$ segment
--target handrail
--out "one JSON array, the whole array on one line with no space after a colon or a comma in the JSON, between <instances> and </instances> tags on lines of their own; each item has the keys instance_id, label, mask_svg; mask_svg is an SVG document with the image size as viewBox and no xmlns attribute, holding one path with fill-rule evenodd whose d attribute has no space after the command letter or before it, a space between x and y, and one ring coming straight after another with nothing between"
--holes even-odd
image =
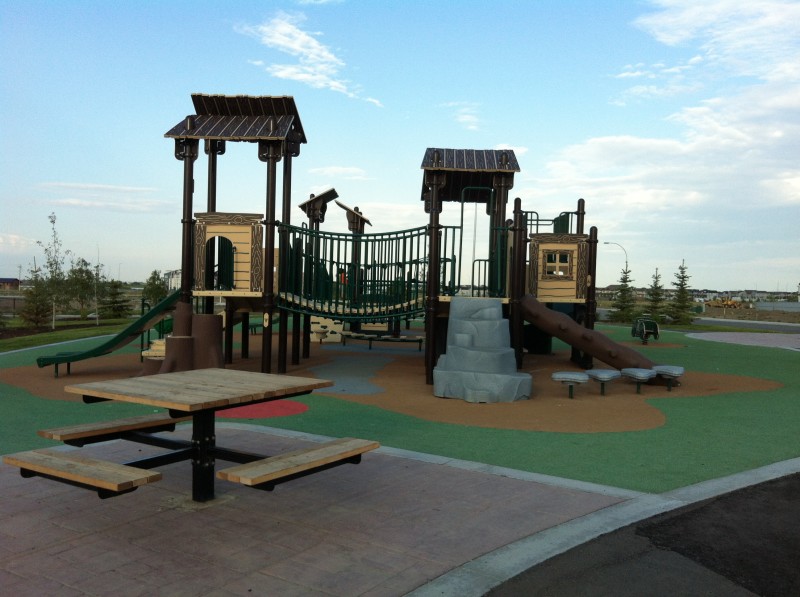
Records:
<instances>
[{"instance_id":1,"label":"handrail","mask_svg":"<svg viewBox=\"0 0 800 597\"><path fill-rule=\"evenodd\" d=\"M424 296L428 265L427 227L381 233L358 234L318 231L305 227L280 224L279 292L277 298L280 307L290 311L331 317L344 320L374 321L416 316L424 313ZM455 252L450 252L451 258L441 260L443 281L455 288ZM442 238L446 247L458 241L452 227L445 227Z\"/></svg>"},{"instance_id":2,"label":"handrail","mask_svg":"<svg viewBox=\"0 0 800 597\"><path fill-rule=\"evenodd\" d=\"M577 212L562 212L555 218L548 219L544 218L540 218L538 212L534 211L522 211L523 215L527 217L528 234L537 234L541 232L539 228L546 228L548 232L561 233L572 233L575 225L575 216L577 216Z\"/></svg>"}]
</instances>

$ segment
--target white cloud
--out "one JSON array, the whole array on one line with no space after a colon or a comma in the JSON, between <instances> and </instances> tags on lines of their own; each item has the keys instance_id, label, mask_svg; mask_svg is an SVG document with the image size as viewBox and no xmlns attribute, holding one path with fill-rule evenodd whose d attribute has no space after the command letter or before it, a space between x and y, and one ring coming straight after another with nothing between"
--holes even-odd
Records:
<instances>
[{"instance_id":1,"label":"white cloud","mask_svg":"<svg viewBox=\"0 0 800 597\"><path fill-rule=\"evenodd\" d=\"M67 189L81 191L90 191L95 192L99 191L115 193L151 193L156 191L157 189L150 187L140 187L113 185L94 183L51 182L45 182L38 185L44 188L63 189Z\"/></svg>"},{"instance_id":2,"label":"white cloud","mask_svg":"<svg viewBox=\"0 0 800 597\"><path fill-rule=\"evenodd\" d=\"M748 2L737 0L706 0L702 2L691 0L658 0L653 3L662 10L638 18L635 24L666 45L673 46L699 41L704 57L707 61L726 68L740 75L754 76L766 79L783 78L789 73L796 77L800 69L798 62L798 24L800 20L800 3L782 0L755 0Z\"/></svg>"},{"instance_id":3,"label":"white cloud","mask_svg":"<svg viewBox=\"0 0 800 597\"><path fill-rule=\"evenodd\" d=\"M493 148L496 150L509 149L513 150L516 157L518 158L523 155L524 155L529 151L529 147L519 146L513 146L515 145L500 143Z\"/></svg>"},{"instance_id":4,"label":"white cloud","mask_svg":"<svg viewBox=\"0 0 800 597\"><path fill-rule=\"evenodd\" d=\"M37 185L51 194L51 198L46 201L51 205L93 210L133 213L165 212L173 206L167 202L146 197L157 192L157 188L147 187L140 187L94 183L52 182L45 182Z\"/></svg>"},{"instance_id":5,"label":"white cloud","mask_svg":"<svg viewBox=\"0 0 800 597\"><path fill-rule=\"evenodd\" d=\"M238 27L238 32L252 36L267 47L296 58L298 62L287 64L266 63L262 60L249 60L250 63L263 68L272 76L281 79L296 81L317 89L325 89L341 93L351 98L360 99L381 107L380 101L374 98L361 98L357 87L341 75L346 66L345 62L328 47L317 39L322 33L305 31L299 26L306 20L303 14L289 14L281 11L269 21L260 25Z\"/></svg>"},{"instance_id":6,"label":"white cloud","mask_svg":"<svg viewBox=\"0 0 800 597\"><path fill-rule=\"evenodd\" d=\"M126 201L114 200L103 198L71 198L67 197L50 201L52 205L103 211L131 213L148 213L162 211L166 211L171 207L168 203L160 201Z\"/></svg>"},{"instance_id":7,"label":"white cloud","mask_svg":"<svg viewBox=\"0 0 800 597\"><path fill-rule=\"evenodd\" d=\"M314 175L323 176L333 178L338 178L346 180L369 180L365 170L356 167L330 166L328 167L323 167L310 169L309 172Z\"/></svg>"},{"instance_id":8,"label":"white cloud","mask_svg":"<svg viewBox=\"0 0 800 597\"><path fill-rule=\"evenodd\" d=\"M36 240L16 234L0 233L0 254L23 254L27 253L37 245Z\"/></svg>"},{"instance_id":9,"label":"white cloud","mask_svg":"<svg viewBox=\"0 0 800 597\"><path fill-rule=\"evenodd\" d=\"M457 102L448 102L441 105L443 107L452 109L452 115L454 120L465 129L474 131L479 130L480 126L479 110L480 104L473 102L455 101Z\"/></svg>"}]
</instances>

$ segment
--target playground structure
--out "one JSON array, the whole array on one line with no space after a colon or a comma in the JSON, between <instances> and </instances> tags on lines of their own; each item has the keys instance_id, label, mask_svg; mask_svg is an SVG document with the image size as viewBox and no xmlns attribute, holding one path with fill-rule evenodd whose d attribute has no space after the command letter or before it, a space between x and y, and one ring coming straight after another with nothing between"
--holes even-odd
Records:
<instances>
[{"instance_id":1,"label":"playground structure","mask_svg":"<svg viewBox=\"0 0 800 597\"><path fill-rule=\"evenodd\" d=\"M597 227L585 230L585 201L579 198L576 210L548 219L523 209L520 198L514 200L512 213L507 213L509 197L519 165L512 149L487 150L427 148L423 157L421 200L430 219L425 226L393 232L365 233L369 221L361 212L338 201L338 194L333 188L298 205L309 220L296 226L291 223L292 164L307 139L293 98L286 96L233 96L192 94L194 111L164 134L175 142L174 156L183 163L181 274L172 334L167 340L161 372L197 366L195 355L201 355L206 367L232 362L234 323L241 322L241 356L248 359L250 328L262 327L261 372L272 373L274 323L279 319L277 373L286 373L292 330L291 365L309 356L313 322L323 318L346 324L354 334L364 322L384 322L393 337L402 340L401 324L424 316L425 382L434 384L434 369L447 348L450 303L455 296L496 299L509 326L510 344L517 370L522 366L523 351L549 353L551 337L561 338L572 347L572 361L589 370L595 357L617 368L650 366L640 354L609 345L593 331L596 309L594 286L597 248ZM258 159L266 165L266 198L263 213L226 213L217 210L217 163L230 141L255 144ZM484 206L489 220L487 254L467 260L464 252L465 206ZM194 166L202 139L208 162L207 200L204 211L194 211ZM320 228L331 200L346 212L349 233L328 232ZM446 203L461 210L459 225L442 225L439 218ZM217 326L219 305L224 305L222 324ZM209 343L223 346L219 353L207 349ZM283 163L280 189L277 163ZM261 321L249 322L252 313L258 313Z\"/></svg>"},{"instance_id":2,"label":"playground structure","mask_svg":"<svg viewBox=\"0 0 800 597\"><path fill-rule=\"evenodd\" d=\"M547 353L549 336L565 338L572 347L572 360L589 369L594 356L617 367L642 367L647 360L606 345L594 334L597 228L584 231L585 203L581 198L574 212L563 212L551 219L540 218L537 212L523 211L520 199L515 199L511 219L506 211L518 164L513 150L473 150L428 148L423 155L421 200L429 217L427 226L394 232L364 233L370 222L359 210L342 204L333 188L299 205L309 220L298 226L291 223L292 164L306 138L293 97L193 95L194 112L164 134L175 141L175 156L184 166L182 260L180 302L187 306L177 311L175 328L191 335L191 301L205 297L200 310L212 315L214 301L224 301L226 321L242 318L242 355L248 356L249 313L261 313L263 327L261 371L272 372L273 325L277 316L283 322L292 321L292 365L309 354L312 317L347 322L353 332L364 322L385 322L399 338L401 322L424 316L426 381L433 385L433 372L446 347L450 301L470 283L467 296L498 299L510 324L510 341L517 368L521 367L524 348ZM266 164L266 215L217 212L217 161L229 141L256 143L258 159ZM484 205L489 219L488 255L465 262L463 246L465 205ZM193 165L202 139L208 160L207 210L195 214ZM331 200L347 212L349 233L324 232L321 227ZM277 372L287 371L289 325L279 327ZM461 222L454 226L439 224L443 206L450 203L461 209ZM233 325L225 325L225 361L232 361ZM282 165L281 212L277 211L279 161ZM532 308L533 299L553 309Z\"/></svg>"}]
</instances>

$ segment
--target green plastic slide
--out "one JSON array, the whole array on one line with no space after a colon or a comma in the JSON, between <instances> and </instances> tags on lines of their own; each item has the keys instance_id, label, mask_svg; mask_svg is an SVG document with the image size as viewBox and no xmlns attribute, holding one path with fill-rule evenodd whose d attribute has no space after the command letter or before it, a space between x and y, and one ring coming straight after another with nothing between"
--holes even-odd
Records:
<instances>
[{"instance_id":1,"label":"green plastic slide","mask_svg":"<svg viewBox=\"0 0 800 597\"><path fill-rule=\"evenodd\" d=\"M91 349L83 351L61 352L54 355L37 358L37 364L40 368L50 365L54 365L54 375L58 378L58 365L67 363L67 373L70 374L70 366L72 362L88 359L108 354L125 346L137 338L144 332L158 324L174 307L178 300L181 291L177 291L164 299L154 307L122 331L101 344Z\"/></svg>"}]
</instances>

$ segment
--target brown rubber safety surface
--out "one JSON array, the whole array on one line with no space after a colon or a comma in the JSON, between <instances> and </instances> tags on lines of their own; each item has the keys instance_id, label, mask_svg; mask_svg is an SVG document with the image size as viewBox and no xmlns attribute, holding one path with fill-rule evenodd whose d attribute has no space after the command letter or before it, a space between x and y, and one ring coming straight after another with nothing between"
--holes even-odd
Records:
<instances>
[{"instance_id":1,"label":"brown rubber safety surface","mask_svg":"<svg viewBox=\"0 0 800 597\"><path fill-rule=\"evenodd\" d=\"M750 377L688 371L680 381L681 386L670 391L663 385L642 385L641 394L636 394L636 384L623 378L606 384L606 396L601 396L599 383L593 381L574 387L574 400L568 399L568 388L550 379L554 371L582 370L569 360L568 350L550 355L525 355L522 369L533 376L532 399L509 403L475 404L460 400L434 398L431 387L425 383L424 357L413 344L367 350L365 346L329 347L312 346L311 356L294 366L288 365L287 374L316 377L314 368L333 363L346 372L349 364L379 357L384 364L376 368L368 382L377 389L372 393L336 393L337 398L378 407L430 421L491 428L578 433L633 431L657 428L666 423L663 412L646 402L653 398L695 398L729 392L767 391L781 386L777 382ZM42 369L32 366L0 370L0 382L19 387L39 397L63 400L80 400L79 396L67 394L62 390L65 385L140 375L142 367L137 354L115 354L73 364L71 375L67 376L63 366L60 378L54 378L52 367ZM255 348L246 361L236 358L230 368L260 370L260 349ZM639 348L658 363L658 350L666 345L648 345Z\"/></svg>"}]
</instances>

